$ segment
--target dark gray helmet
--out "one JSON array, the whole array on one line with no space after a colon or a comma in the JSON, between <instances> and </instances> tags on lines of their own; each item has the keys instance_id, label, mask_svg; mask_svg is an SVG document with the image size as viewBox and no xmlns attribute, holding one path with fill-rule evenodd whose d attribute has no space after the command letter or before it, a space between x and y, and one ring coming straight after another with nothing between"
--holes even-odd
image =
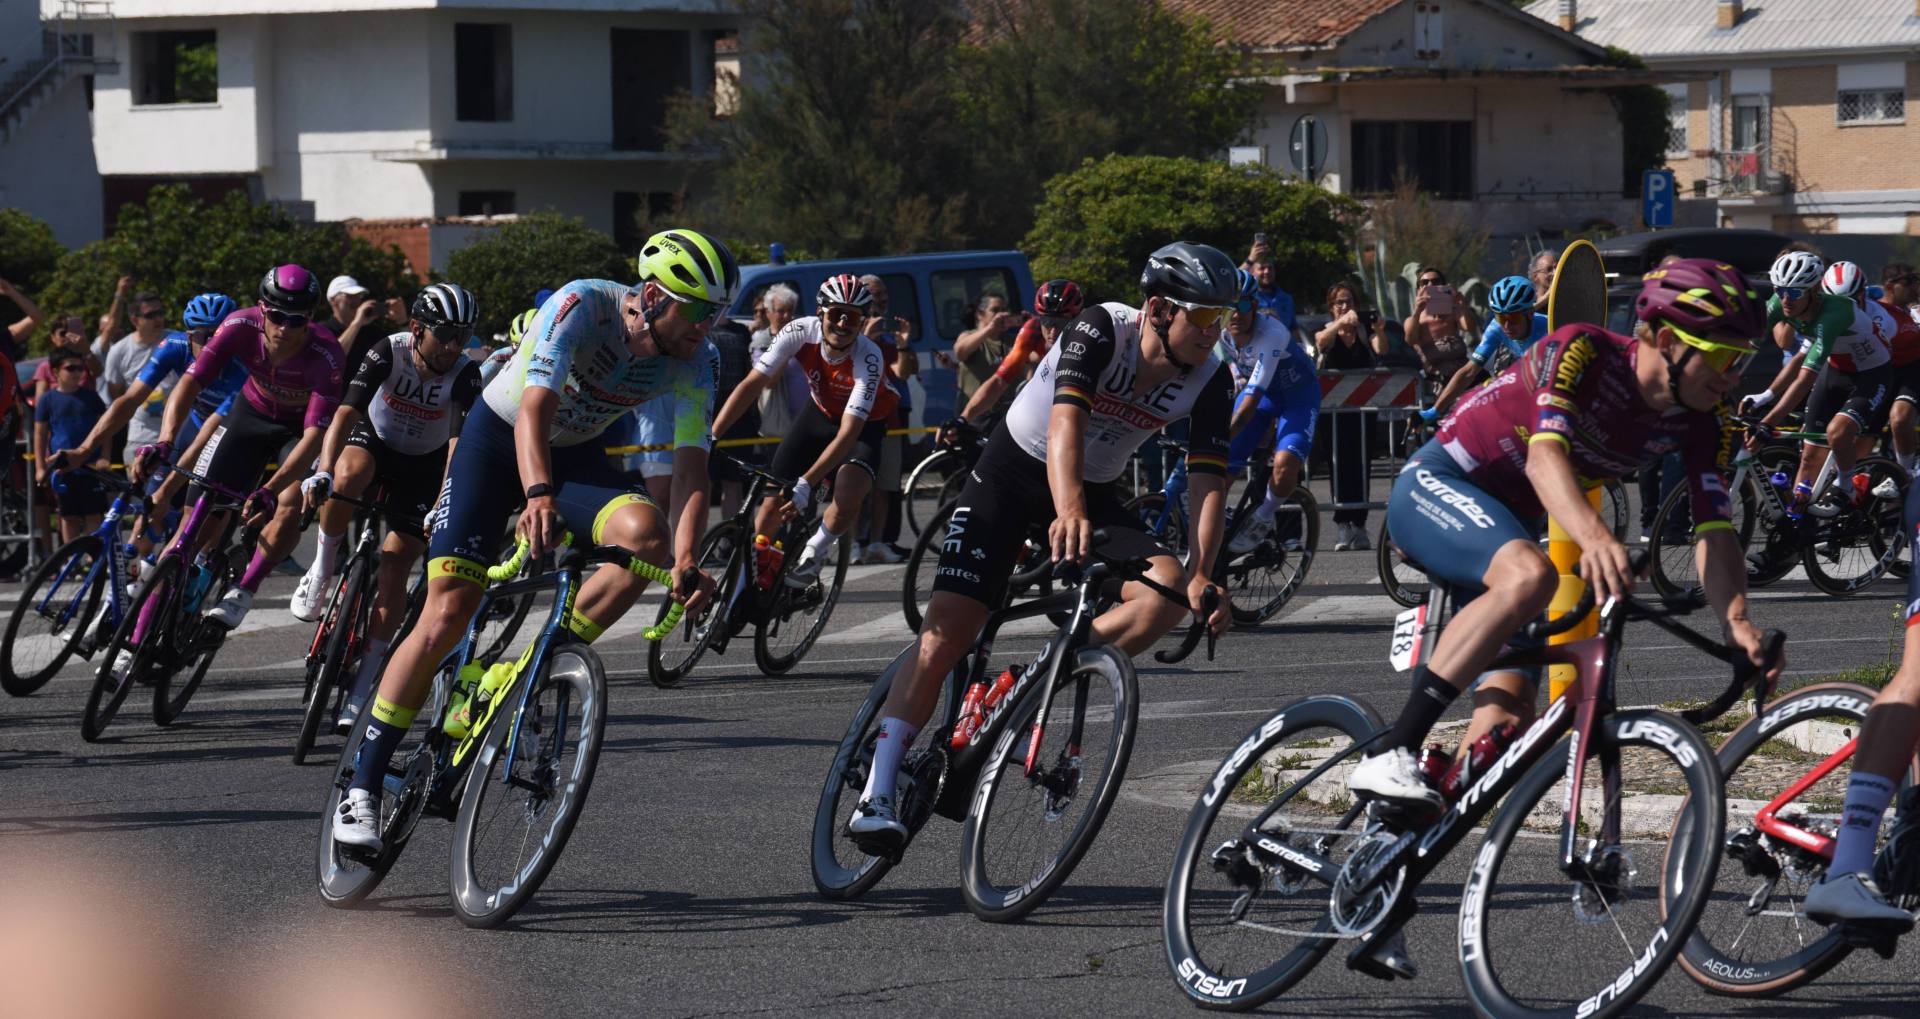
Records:
<instances>
[{"instance_id":1,"label":"dark gray helmet","mask_svg":"<svg viewBox=\"0 0 1920 1019\"><path fill-rule=\"evenodd\" d=\"M1209 245L1177 241L1162 247L1150 255L1141 276L1141 286L1146 295L1166 297L1186 304L1215 307L1231 307L1239 298L1237 267L1225 253Z\"/></svg>"}]
</instances>

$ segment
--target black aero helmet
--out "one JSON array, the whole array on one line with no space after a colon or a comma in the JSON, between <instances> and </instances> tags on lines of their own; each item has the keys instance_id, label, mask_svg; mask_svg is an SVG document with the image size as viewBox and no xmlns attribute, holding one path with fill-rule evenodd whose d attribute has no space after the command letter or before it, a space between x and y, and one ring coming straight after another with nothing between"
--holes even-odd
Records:
<instances>
[{"instance_id":1,"label":"black aero helmet","mask_svg":"<svg viewBox=\"0 0 1920 1019\"><path fill-rule=\"evenodd\" d=\"M410 309L410 317L431 328L447 325L470 330L475 324L477 317L477 301L470 292L454 283L436 283L424 289L415 297Z\"/></svg>"},{"instance_id":2,"label":"black aero helmet","mask_svg":"<svg viewBox=\"0 0 1920 1019\"><path fill-rule=\"evenodd\" d=\"M1225 253L1212 246L1177 240L1160 248L1150 255L1141 276L1141 287L1148 296L1164 297L1189 305L1226 308L1233 306L1239 298L1237 267Z\"/></svg>"}]
</instances>

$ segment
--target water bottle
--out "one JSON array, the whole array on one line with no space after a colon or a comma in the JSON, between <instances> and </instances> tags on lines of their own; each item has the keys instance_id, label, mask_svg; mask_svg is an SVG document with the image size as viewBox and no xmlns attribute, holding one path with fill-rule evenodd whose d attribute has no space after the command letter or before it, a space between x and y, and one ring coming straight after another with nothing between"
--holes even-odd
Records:
<instances>
[{"instance_id":1,"label":"water bottle","mask_svg":"<svg viewBox=\"0 0 1920 1019\"><path fill-rule=\"evenodd\" d=\"M1783 491L1787 490L1792 482L1792 478L1787 472L1781 471L1777 471L1772 474L1769 479L1770 483L1777 489Z\"/></svg>"},{"instance_id":2,"label":"water bottle","mask_svg":"<svg viewBox=\"0 0 1920 1019\"><path fill-rule=\"evenodd\" d=\"M466 710L482 680L486 670L479 663L470 662L460 668L449 698L449 705L442 728L447 735L456 739L464 739L470 728L472 712Z\"/></svg>"},{"instance_id":3,"label":"water bottle","mask_svg":"<svg viewBox=\"0 0 1920 1019\"><path fill-rule=\"evenodd\" d=\"M770 540L765 534L755 534L754 541L756 569L758 586L763 589L771 588L784 560L784 548L781 542Z\"/></svg>"},{"instance_id":4,"label":"water bottle","mask_svg":"<svg viewBox=\"0 0 1920 1019\"><path fill-rule=\"evenodd\" d=\"M984 699L988 686L986 682L978 682L970 685L967 690L960 710L958 722L950 739L951 749L959 750L965 747L979 727L983 720L980 706Z\"/></svg>"},{"instance_id":5,"label":"water bottle","mask_svg":"<svg viewBox=\"0 0 1920 1019\"><path fill-rule=\"evenodd\" d=\"M1428 744L1420 753L1418 759L1419 769L1435 788L1439 788L1453 762L1453 757L1445 748L1438 744Z\"/></svg>"},{"instance_id":6,"label":"water bottle","mask_svg":"<svg viewBox=\"0 0 1920 1019\"><path fill-rule=\"evenodd\" d=\"M196 558L191 576L188 583L185 604L187 613L191 614L199 611L201 603L213 580L213 569L200 559Z\"/></svg>"},{"instance_id":7,"label":"water bottle","mask_svg":"<svg viewBox=\"0 0 1920 1019\"><path fill-rule=\"evenodd\" d=\"M1871 485L1870 478L1864 473L1854 473L1851 477L1852 500L1854 506L1864 505L1868 498Z\"/></svg>"},{"instance_id":8,"label":"water bottle","mask_svg":"<svg viewBox=\"0 0 1920 1019\"><path fill-rule=\"evenodd\" d=\"M1791 520L1796 522L1803 518L1805 506L1812 496L1812 487L1810 482L1801 481L1794 487L1792 496L1787 507L1787 516Z\"/></svg>"},{"instance_id":9,"label":"water bottle","mask_svg":"<svg viewBox=\"0 0 1920 1019\"><path fill-rule=\"evenodd\" d=\"M1477 780L1499 755L1510 745L1518 731L1512 724L1503 724L1477 738L1462 759L1453 763L1442 779L1440 788L1444 798L1450 802L1454 801Z\"/></svg>"}]
</instances>

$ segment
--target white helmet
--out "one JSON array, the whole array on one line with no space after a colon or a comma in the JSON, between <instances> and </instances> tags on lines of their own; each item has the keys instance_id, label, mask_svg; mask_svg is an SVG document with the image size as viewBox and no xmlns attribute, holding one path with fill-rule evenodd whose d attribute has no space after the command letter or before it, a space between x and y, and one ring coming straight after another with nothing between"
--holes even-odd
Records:
<instances>
[{"instance_id":1,"label":"white helmet","mask_svg":"<svg viewBox=\"0 0 1920 1019\"><path fill-rule=\"evenodd\" d=\"M1775 288L1808 289L1818 284L1825 266L1820 256L1810 252L1792 251L1780 256L1773 264L1769 272L1770 281Z\"/></svg>"},{"instance_id":2,"label":"white helmet","mask_svg":"<svg viewBox=\"0 0 1920 1019\"><path fill-rule=\"evenodd\" d=\"M1859 266L1849 261L1836 261L1827 268L1822 279L1822 285L1827 293L1852 299L1859 291L1862 285L1862 274Z\"/></svg>"}]
</instances>

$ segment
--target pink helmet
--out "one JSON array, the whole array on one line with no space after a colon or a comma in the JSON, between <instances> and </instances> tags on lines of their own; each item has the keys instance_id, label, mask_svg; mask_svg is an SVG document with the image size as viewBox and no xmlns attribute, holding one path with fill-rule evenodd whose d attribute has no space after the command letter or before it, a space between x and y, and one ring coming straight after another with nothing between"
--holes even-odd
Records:
<instances>
[{"instance_id":1,"label":"pink helmet","mask_svg":"<svg viewBox=\"0 0 1920 1019\"><path fill-rule=\"evenodd\" d=\"M299 265L287 264L270 269L262 279L259 291L259 300L268 308L287 313L308 314L318 301L320 292L317 277Z\"/></svg>"},{"instance_id":2,"label":"pink helmet","mask_svg":"<svg viewBox=\"0 0 1920 1019\"><path fill-rule=\"evenodd\" d=\"M1663 322L1701 339L1714 332L1728 332L1753 340L1765 334L1766 310L1757 293L1735 267L1715 260L1694 258L1675 260L1644 275L1642 289L1635 302L1637 319L1652 324Z\"/></svg>"}]
</instances>

